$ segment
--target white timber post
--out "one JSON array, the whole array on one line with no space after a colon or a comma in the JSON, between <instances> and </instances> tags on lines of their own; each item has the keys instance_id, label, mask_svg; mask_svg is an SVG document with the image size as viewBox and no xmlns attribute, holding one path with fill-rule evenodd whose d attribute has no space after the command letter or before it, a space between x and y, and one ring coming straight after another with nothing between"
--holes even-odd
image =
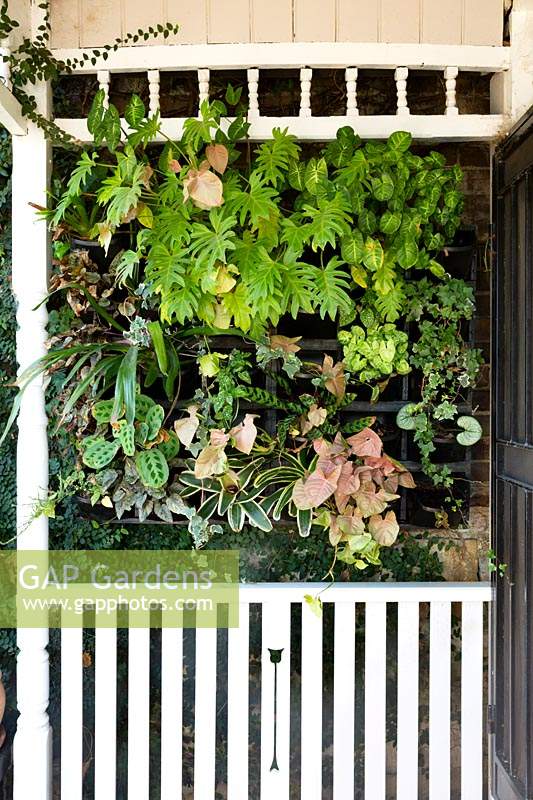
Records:
<instances>
[{"instance_id":1,"label":"white timber post","mask_svg":"<svg viewBox=\"0 0 533 800\"><path fill-rule=\"evenodd\" d=\"M508 49L510 56L510 68L506 70L495 73L491 79L490 106L491 114L502 114L507 117L508 127L518 120L533 104L533 63L531 45L533 38L533 0L514 0L511 4L512 8L510 14L509 21L511 45Z\"/></svg>"},{"instance_id":2,"label":"white timber post","mask_svg":"<svg viewBox=\"0 0 533 800\"><path fill-rule=\"evenodd\" d=\"M34 310L47 294L49 247L46 224L37 220L30 202L46 206L51 164L51 147L40 129L29 121L26 135L13 136L12 205L12 255L13 289L17 303L17 357L20 373L45 353L47 314L45 304ZM14 800L51 800L51 731L48 715L49 689L48 630L45 617L42 627L18 629L17 696L19 715L14 745ZM35 503L48 492L48 447L44 379L38 376L27 388L22 400L18 422L17 465L17 545L20 550L48 551L48 521L45 515L32 519ZM32 90L39 112L44 116L49 116L51 103L49 85L37 84ZM42 20L43 10L32 4L32 26L34 32Z\"/></svg>"}]
</instances>

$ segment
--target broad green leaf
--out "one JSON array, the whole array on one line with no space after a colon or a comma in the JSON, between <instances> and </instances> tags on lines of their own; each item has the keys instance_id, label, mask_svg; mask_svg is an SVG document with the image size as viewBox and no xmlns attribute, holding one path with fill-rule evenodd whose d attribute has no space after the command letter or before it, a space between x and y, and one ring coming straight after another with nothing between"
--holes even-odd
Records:
<instances>
[{"instance_id":1,"label":"broad green leaf","mask_svg":"<svg viewBox=\"0 0 533 800\"><path fill-rule=\"evenodd\" d=\"M124 113L124 117L126 121L131 128L137 128L146 115L145 105L141 99L137 94L133 94L126 107Z\"/></svg>"},{"instance_id":2,"label":"broad green leaf","mask_svg":"<svg viewBox=\"0 0 533 800\"><path fill-rule=\"evenodd\" d=\"M394 182L390 174L386 172L383 172L380 177L372 178L372 189L375 199L379 201L386 201L392 198L395 190Z\"/></svg>"},{"instance_id":3,"label":"broad green leaf","mask_svg":"<svg viewBox=\"0 0 533 800\"><path fill-rule=\"evenodd\" d=\"M105 93L105 89L99 89L96 93L87 118L87 125L89 131L93 136L95 146L99 146L103 141L105 134L104 125L103 123L105 111L104 105Z\"/></svg>"},{"instance_id":4,"label":"broad green leaf","mask_svg":"<svg viewBox=\"0 0 533 800\"><path fill-rule=\"evenodd\" d=\"M352 288L348 275L343 267L343 262L334 256L324 269L316 267L314 284L315 294L315 303L323 320L327 314L333 321L339 313L349 314L354 305L350 292Z\"/></svg>"},{"instance_id":5,"label":"broad green leaf","mask_svg":"<svg viewBox=\"0 0 533 800\"><path fill-rule=\"evenodd\" d=\"M153 226L153 213L150 207L144 203L140 203L138 207L137 220L143 227L151 229Z\"/></svg>"},{"instance_id":6,"label":"broad green leaf","mask_svg":"<svg viewBox=\"0 0 533 800\"><path fill-rule=\"evenodd\" d=\"M242 93L242 87L233 87L230 82L226 88L225 99L229 105L233 106L237 105L240 100Z\"/></svg>"},{"instance_id":7,"label":"broad green leaf","mask_svg":"<svg viewBox=\"0 0 533 800\"><path fill-rule=\"evenodd\" d=\"M120 446L119 441L109 442L102 438L98 438L92 440L85 449L82 457L83 463L91 469L100 470L109 464L115 456Z\"/></svg>"},{"instance_id":8,"label":"broad green leaf","mask_svg":"<svg viewBox=\"0 0 533 800\"><path fill-rule=\"evenodd\" d=\"M443 279L446 275L446 271L444 267L435 260L431 260L429 264L429 269L433 275L434 275L438 278Z\"/></svg>"},{"instance_id":9,"label":"broad green leaf","mask_svg":"<svg viewBox=\"0 0 533 800\"><path fill-rule=\"evenodd\" d=\"M390 135L387 141L388 146L392 149L397 151L404 152L408 150L410 146L412 141L412 137L410 133L403 131L396 131Z\"/></svg>"},{"instance_id":10,"label":"broad green leaf","mask_svg":"<svg viewBox=\"0 0 533 800\"><path fill-rule=\"evenodd\" d=\"M115 425L118 425L117 437L122 447L124 454L129 457L133 457L135 452L135 429L134 425L126 422L126 420L121 420Z\"/></svg>"},{"instance_id":11,"label":"broad green leaf","mask_svg":"<svg viewBox=\"0 0 533 800\"><path fill-rule=\"evenodd\" d=\"M356 265L351 265L350 269L352 277L355 283L363 288L367 288L368 284L367 278L367 274L363 267Z\"/></svg>"},{"instance_id":12,"label":"broad green leaf","mask_svg":"<svg viewBox=\"0 0 533 800\"><path fill-rule=\"evenodd\" d=\"M158 448L142 451L137 454L135 461L138 473L143 484L147 487L156 489L161 487L167 482L169 475L169 469L168 464L164 455Z\"/></svg>"},{"instance_id":13,"label":"broad green leaf","mask_svg":"<svg viewBox=\"0 0 533 800\"><path fill-rule=\"evenodd\" d=\"M401 222L401 214L397 212L392 212L388 210L383 213L380 219L379 226L382 232L388 235L394 234L400 226Z\"/></svg>"},{"instance_id":14,"label":"broad green leaf","mask_svg":"<svg viewBox=\"0 0 533 800\"><path fill-rule=\"evenodd\" d=\"M245 518L245 514L244 509L240 503L234 503L229 506L227 517L230 528L235 532L239 532L242 528L244 524Z\"/></svg>"},{"instance_id":15,"label":"broad green leaf","mask_svg":"<svg viewBox=\"0 0 533 800\"><path fill-rule=\"evenodd\" d=\"M305 164L295 159L290 161L287 176L290 187L298 191L303 191L305 187Z\"/></svg>"},{"instance_id":16,"label":"broad green leaf","mask_svg":"<svg viewBox=\"0 0 533 800\"><path fill-rule=\"evenodd\" d=\"M372 271L376 271L382 267L384 260L384 252L380 241L376 239L368 238L365 243L363 257L363 262L366 267Z\"/></svg>"},{"instance_id":17,"label":"broad green leaf","mask_svg":"<svg viewBox=\"0 0 533 800\"><path fill-rule=\"evenodd\" d=\"M376 216L373 211L364 208L359 215L358 220L359 227L363 234L371 235L377 230L378 224Z\"/></svg>"},{"instance_id":18,"label":"broad green leaf","mask_svg":"<svg viewBox=\"0 0 533 800\"><path fill-rule=\"evenodd\" d=\"M319 186L327 181L328 175L327 165L324 158L317 159L311 158L308 163L305 172L305 187L310 194L317 195Z\"/></svg>"},{"instance_id":19,"label":"broad green leaf","mask_svg":"<svg viewBox=\"0 0 533 800\"><path fill-rule=\"evenodd\" d=\"M414 266L417 262L419 251L416 241L409 237L403 236L400 241L396 251L398 262L403 269L408 269Z\"/></svg>"},{"instance_id":20,"label":"broad green leaf","mask_svg":"<svg viewBox=\"0 0 533 800\"><path fill-rule=\"evenodd\" d=\"M150 441L154 440L157 436L163 423L164 417L164 410L162 406L158 404L155 404L148 409L145 418L145 422L148 427L147 440Z\"/></svg>"},{"instance_id":21,"label":"broad green leaf","mask_svg":"<svg viewBox=\"0 0 533 800\"><path fill-rule=\"evenodd\" d=\"M351 219L344 198L339 194L330 200L321 198L317 201L318 208L308 204L303 207L304 215L312 220L306 228L310 236L311 246L314 251L323 250L328 243L334 248L338 239L347 236L350 230Z\"/></svg>"},{"instance_id":22,"label":"broad green leaf","mask_svg":"<svg viewBox=\"0 0 533 800\"><path fill-rule=\"evenodd\" d=\"M111 420L114 402L113 400L103 400L94 404L91 410L92 415L99 424L105 423L109 423Z\"/></svg>"},{"instance_id":23,"label":"broad green leaf","mask_svg":"<svg viewBox=\"0 0 533 800\"><path fill-rule=\"evenodd\" d=\"M360 230L355 230L348 236L343 238L341 242L341 254L345 262L352 265L356 265L360 264L363 258L364 248L364 242L362 234Z\"/></svg>"},{"instance_id":24,"label":"broad green leaf","mask_svg":"<svg viewBox=\"0 0 533 800\"><path fill-rule=\"evenodd\" d=\"M103 124L105 132L105 137L108 148L112 151L115 151L120 142L121 134L120 119L118 111L114 105L110 104L106 110L104 115Z\"/></svg>"}]
</instances>

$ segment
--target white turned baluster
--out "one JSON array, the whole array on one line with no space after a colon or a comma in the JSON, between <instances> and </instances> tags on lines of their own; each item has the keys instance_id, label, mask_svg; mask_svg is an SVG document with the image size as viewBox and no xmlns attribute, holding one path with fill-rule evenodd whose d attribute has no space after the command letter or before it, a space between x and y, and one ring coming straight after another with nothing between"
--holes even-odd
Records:
<instances>
[{"instance_id":1,"label":"white turned baluster","mask_svg":"<svg viewBox=\"0 0 533 800\"><path fill-rule=\"evenodd\" d=\"M407 100L407 86L408 68L404 67L398 67L395 71L395 78L397 90L397 115L407 115L410 113Z\"/></svg>"},{"instance_id":2,"label":"white turned baluster","mask_svg":"<svg viewBox=\"0 0 533 800\"><path fill-rule=\"evenodd\" d=\"M308 68L301 68L300 73L301 99L300 104L300 111L299 113L300 117L311 117L311 97L310 95L311 89L312 69Z\"/></svg>"},{"instance_id":3,"label":"white turned baluster","mask_svg":"<svg viewBox=\"0 0 533 800\"><path fill-rule=\"evenodd\" d=\"M99 70L97 73L97 78L99 86L99 89L104 91L104 99L103 104L106 109L109 105L109 96L110 74L109 70Z\"/></svg>"},{"instance_id":4,"label":"white turned baluster","mask_svg":"<svg viewBox=\"0 0 533 800\"><path fill-rule=\"evenodd\" d=\"M49 249L47 226L37 219L30 202L47 206L51 159L51 147L42 131L29 120L27 135L13 136L12 203L12 264L13 288L17 302L17 358L20 373L45 354L47 314L46 307L42 302L48 293L47 280ZM14 800L48 800L51 796L51 732L47 710L49 699L49 676L47 615L45 611L41 627L20 629L17 635L19 651L17 658L17 696L19 715L14 746ZM34 505L46 496L48 489L48 449L44 383L42 376L34 379L23 394L18 424L19 430L17 449L17 547L21 550L48 550L48 520L42 515L34 519ZM42 82L31 89L40 114L49 118L51 110L50 88ZM43 20L44 10L32 4L32 28L35 35Z\"/></svg>"},{"instance_id":5,"label":"white turned baluster","mask_svg":"<svg viewBox=\"0 0 533 800\"><path fill-rule=\"evenodd\" d=\"M149 107L150 115L155 115L159 109L160 103L159 97L160 93L160 75L159 70L148 70L149 94Z\"/></svg>"},{"instance_id":6,"label":"white turned baluster","mask_svg":"<svg viewBox=\"0 0 533 800\"><path fill-rule=\"evenodd\" d=\"M446 85L446 115L456 115L459 113L456 104L456 80L458 73L458 67L445 67L444 74Z\"/></svg>"},{"instance_id":7,"label":"white turned baluster","mask_svg":"<svg viewBox=\"0 0 533 800\"><path fill-rule=\"evenodd\" d=\"M199 108L204 101L209 101L209 83L210 69L198 69L199 95Z\"/></svg>"},{"instance_id":8,"label":"white turned baluster","mask_svg":"<svg viewBox=\"0 0 533 800\"><path fill-rule=\"evenodd\" d=\"M360 114L357 106L357 86L358 68L347 68L345 71L345 76L347 97L346 110L347 116L355 116Z\"/></svg>"},{"instance_id":9,"label":"white turned baluster","mask_svg":"<svg viewBox=\"0 0 533 800\"><path fill-rule=\"evenodd\" d=\"M248 93L249 104L248 113L248 118L257 118L260 114L258 98L259 69L255 68L247 69Z\"/></svg>"}]
</instances>

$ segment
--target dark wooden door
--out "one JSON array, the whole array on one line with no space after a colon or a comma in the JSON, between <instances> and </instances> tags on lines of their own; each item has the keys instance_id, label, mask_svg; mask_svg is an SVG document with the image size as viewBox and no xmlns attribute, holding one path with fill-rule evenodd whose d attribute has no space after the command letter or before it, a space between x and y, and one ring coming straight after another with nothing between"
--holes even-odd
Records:
<instances>
[{"instance_id":1,"label":"dark wooden door","mask_svg":"<svg viewBox=\"0 0 533 800\"><path fill-rule=\"evenodd\" d=\"M493 355L492 439L493 443L492 506L493 541L498 563L508 565L503 576L494 573L495 595L492 624L492 789L494 800L529 800L533 798L533 108L496 152L494 166L494 217L496 238L496 258L493 281Z\"/></svg>"}]
</instances>

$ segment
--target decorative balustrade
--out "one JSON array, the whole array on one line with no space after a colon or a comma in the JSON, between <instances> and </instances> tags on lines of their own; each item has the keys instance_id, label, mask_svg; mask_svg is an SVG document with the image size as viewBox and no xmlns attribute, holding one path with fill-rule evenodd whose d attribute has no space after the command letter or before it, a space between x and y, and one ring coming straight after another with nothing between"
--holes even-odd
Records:
<instances>
[{"instance_id":1,"label":"decorative balustrade","mask_svg":"<svg viewBox=\"0 0 533 800\"><path fill-rule=\"evenodd\" d=\"M330 603L334 610L317 617L305 600L305 595L316 595L324 584L243 584L240 589L240 625L227 631L227 649L223 649L216 629L195 630L194 698L187 702L194 707L194 770L188 769L188 780L193 779L193 800L215 800L216 773L226 775L228 800L247 800L260 783L260 800L288 800L291 787L299 786L301 800L321 800L324 794L338 800L364 796L368 800L385 800L391 768L386 742L396 740L395 780L397 800L415 800L419 795L419 756L425 736L429 733L429 797L443 799L453 796L468 800L483 799L484 608L491 595L488 584L334 584L320 594L326 609ZM161 727L150 717L151 678L149 629L129 630L128 661L128 797L135 800L158 796L165 800L176 800L182 796L183 739L184 675L190 676L190 663L185 671L183 630L163 627L161 639ZM117 738L126 734L117 724L117 631L108 628L95 631L95 724L89 735L94 738L94 800L114 800L124 790L117 787ZM62 634L61 799L82 800L82 720L83 696L81 630L64 628ZM249 750L253 746L254 713L250 711L250 652L260 653L260 755L258 772L249 769ZM452 697L460 693L460 711L452 721L456 735L460 724L460 780L451 781ZM217 689L227 695L227 749L217 737ZM161 739L160 774L150 787L150 736L159 728ZM326 774L323 736L331 736L332 772ZM419 709L422 691L429 693L428 720ZM325 668L325 640L333 650L333 664ZM295 746L301 760L297 770L290 755ZM460 659L460 669L452 677L452 664ZM389 695L391 679L395 685L394 700ZM297 746L290 730L299 729ZM299 685L300 697L292 694Z\"/></svg>"},{"instance_id":2,"label":"decorative balustrade","mask_svg":"<svg viewBox=\"0 0 533 800\"><path fill-rule=\"evenodd\" d=\"M124 48L95 65L87 64L75 71L81 73L96 73L98 84L108 98L111 73L145 72L148 79L150 112L159 108L160 76L161 71L198 71L199 104L209 97L210 70L246 70L249 100L250 138L260 140L269 136L273 127L287 127L300 139L328 140L334 138L338 128L345 124L355 125L361 137L384 138L399 127L408 130L418 139L471 139L488 140L498 135L506 119L502 114L459 114L456 96L456 80L461 71L497 74L507 71L509 64L509 48L442 45L404 45L324 43L296 44L215 45L176 45ZM260 72L276 68L298 69L300 85L300 107L298 116L262 116L259 89ZM396 84L397 103L396 114L378 115L360 115L357 100L357 82L362 70L389 70ZM346 93L345 115L313 116L311 101L314 69L344 69ZM444 113L439 114L411 114L409 104L408 74L412 70L430 70L442 73ZM82 140L90 140L85 119L57 119L64 130ZM164 136L177 137L181 135L183 119L164 118L161 125ZM75 57L76 51L58 51L57 56L64 59Z\"/></svg>"}]
</instances>

